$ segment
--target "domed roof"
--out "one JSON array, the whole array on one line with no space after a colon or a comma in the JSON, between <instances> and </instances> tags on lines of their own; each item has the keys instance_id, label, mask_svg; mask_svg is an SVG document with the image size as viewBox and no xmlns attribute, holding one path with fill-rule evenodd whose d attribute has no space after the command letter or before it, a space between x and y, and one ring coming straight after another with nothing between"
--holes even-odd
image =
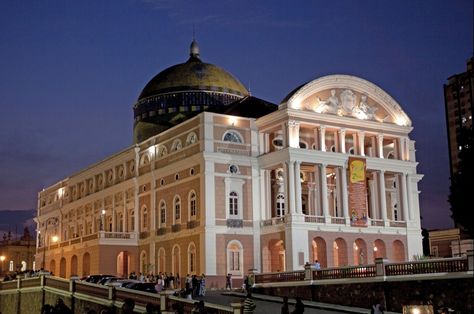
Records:
<instances>
[{"instance_id":1,"label":"domed roof","mask_svg":"<svg viewBox=\"0 0 474 314\"><path fill-rule=\"evenodd\" d=\"M199 47L194 40L190 47L190 57L187 62L172 66L164 70L155 76L145 87L139 96L139 100L152 96L160 94L181 91L201 90L221 92L238 95L239 96L245 96L250 94L240 81L220 67L212 64L202 62L199 56Z\"/></svg>"}]
</instances>

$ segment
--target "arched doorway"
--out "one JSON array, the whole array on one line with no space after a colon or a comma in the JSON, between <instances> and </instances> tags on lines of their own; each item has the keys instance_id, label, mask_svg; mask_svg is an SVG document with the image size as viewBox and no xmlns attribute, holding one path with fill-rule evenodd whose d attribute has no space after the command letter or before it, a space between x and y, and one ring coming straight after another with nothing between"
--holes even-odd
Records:
<instances>
[{"instance_id":1,"label":"arched doorway","mask_svg":"<svg viewBox=\"0 0 474 314\"><path fill-rule=\"evenodd\" d=\"M78 274L78 260L76 255L73 255L71 258L71 263L70 276L77 276Z\"/></svg>"},{"instance_id":2,"label":"arched doorway","mask_svg":"<svg viewBox=\"0 0 474 314\"><path fill-rule=\"evenodd\" d=\"M326 242L323 238L319 237L317 237L312 240L313 258L313 262L317 260L323 268L327 267L327 249Z\"/></svg>"},{"instance_id":3,"label":"arched doorway","mask_svg":"<svg viewBox=\"0 0 474 314\"><path fill-rule=\"evenodd\" d=\"M333 263L335 267L345 266L348 265L347 250L347 245L345 240L341 238L337 238L333 243Z\"/></svg>"},{"instance_id":4,"label":"arched doorway","mask_svg":"<svg viewBox=\"0 0 474 314\"><path fill-rule=\"evenodd\" d=\"M67 277L66 276L66 260L63 256L60 260L60 271L59 276L63 278Z\"/></svg>"},{"instance_id":5,"label":"arched doorway","mask_svg":"<svg viewBox=\"0 0 474 314\"><path fill-rule=\"evenodd\" d=\"M84 252L82 264L83 264L83 271L82 275L85 276L89 275L90 273L90 255L87 251L85 254Z\"/></svg>"},{"instance_id":6,"label":"arched doorway","mask_svg":"<svg viewBox=\"0 0 474 314\"><path fill-rule=\"evenodd\" d=\"M393 243L393 261L400 262L406 261L405 260L405 250L403 242L402 242L399 240L395 240Z\"/></svg>"},{"instance_id":7,"label":"arched doorway","mask_svg":"<svg viewBox=\"0 0 474 314\"><path fill-rule=\"evenodd\" d=\"M166 272L165 261L166 256L165 255L165 250L162 246L158 251L157 266L158 264L158 273L162 273Z\"/></svg>"},{"instance_id":8,"label":"arched doorway","mask_svg":"<svg viewBox=\"0 0 474 314\"><path fill-rule=\"evenodd\" d=\"M354 265L363 265L368 264L367 246L365 241L364 240L359 238L358 240L357 238L353 245L353 255Z\"/></svg>"},{"instance_id":9,"label":"arched doorway","mask_svg":"<svg viewBox=\"0 0 474 314\"><path fill-rule=\"evenodd\" d=\"M50 271L53 275L56 271L56 264L54 259L53 258L50 262L49 272Z\"/></svg>"},{"instance_id":10,"label":"arched doorway","mask_svg":"<svg viewBox=\"0 0 474 314\"><path fill-rule=\"evenodd\" d=\"M148 273L148 268L147 255L146 251L142 251L140 255L140 273L141 273L145 275Z\"/></svg>"},{"instance_id":11,"label":"arched doorway","mask_svg":"<svg viewBox=\"0 0 474 314\"><path fill-rule=\"evenodd\" d=\"M128 277L129 269L130 257L128 251L121 251L117 256L117 274L122 277Z\"/></svg>"},{"instance_id":12,"label":"arched doorway","mask_svg":"<svg viewBox=\"0 0 474 314\"><path fill-rule=\"evenodd\" d=\"M271 272L276 272L285 271L286 267L286 260L285 262L286 254L285 250L284 241L282 240L272 240L270 243L271 268Z\"/></svg>"},{"instance_id":13,"label":"arched doorway","mask_svg":"<svg viewBox=\"0 0 474 314\"><path fill-rule=\"evenodd\" d=\"M173 248L172 253L172 272L174 275L179 274L181 268L180 253L180 247L177 245L176 244Z\"/></svg>"},{"instance_id":14,"label":"arched doorway","mask_svg":"<svg viewBox=\"0 0 474 314\"><path fill-rule=\"evenodd\" d=\"M386 249L385 244L382 240L378 239L374 242L374 248L373 246L374 254L374 259L377 258L386 258Z\"/></svg>"}]
</instances>

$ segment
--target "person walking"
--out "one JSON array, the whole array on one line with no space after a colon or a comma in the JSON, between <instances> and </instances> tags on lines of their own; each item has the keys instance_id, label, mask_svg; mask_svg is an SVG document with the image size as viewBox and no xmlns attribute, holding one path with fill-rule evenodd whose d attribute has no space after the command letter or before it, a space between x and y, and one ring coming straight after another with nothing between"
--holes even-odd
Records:
<instances>
[{"instance_id":1,"label":"person walking","mask_svg":"<svg viewBox=\"0 0 474 314\"><path fill-rule=\"evenodd\" d=\"M251 293L249 292L246 297L244 301L243 308L243 314L250 314L254 313L256 306L255 302L253 301Z\"/></svg>"},{"instance_id":2,"label":"person walking","mask_svg":"<svg viewBox=\"0 0 474 314\"><path fill-rule=\"evenodd\" d=\"M226 277L226 289L229 288L227 289L232 290L232 274L228 273Z\"/></svg>"}]
</instances>

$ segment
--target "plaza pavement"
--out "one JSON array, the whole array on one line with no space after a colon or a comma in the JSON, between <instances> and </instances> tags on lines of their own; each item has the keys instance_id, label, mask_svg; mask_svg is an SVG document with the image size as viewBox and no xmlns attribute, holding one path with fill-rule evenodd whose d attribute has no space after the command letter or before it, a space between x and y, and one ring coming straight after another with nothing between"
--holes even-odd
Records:
<instances>
[{"instance_id":1,"label":"plaza pavement","mask_svg":"<svg viewBox=\"0 0 474 314\"><path fill-rule=\"evenodd\" d=\"M352 307L323 303L307 301L302 301L305 305L305 313L331 314L344 313L370 313L370 310L361 308ZM206 291L206 297L197 299L197 300L202 299L207 302L229 306L233 302L240 302L244 300L245 294L237 291L215 290L210 291ZM282 298L258 294L253 294L254 300L257 306L254 314L264 314L268 313L272 314L276 314L280 313L282 302ZM290 314L294 307L295 299L289 298L290 308Z\"/></svg>"}]
</instances>

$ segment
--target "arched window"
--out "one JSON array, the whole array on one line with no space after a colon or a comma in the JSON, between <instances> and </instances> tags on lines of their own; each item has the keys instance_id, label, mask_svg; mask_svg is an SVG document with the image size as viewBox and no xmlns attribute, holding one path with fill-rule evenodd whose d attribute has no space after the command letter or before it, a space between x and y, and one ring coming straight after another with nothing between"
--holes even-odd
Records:
<instances>
[{"instance_id":1,"label":"arched window","mask_svg":"<svg viewBox=\"0 0 474 314\"><path fill-rule=\"evenodd\" d=\"M179 196L175 196L173 204L174 204L174 214L175 222L179 222L181 218L181 201Z\"/></svg>"},{"instance_id":2,"label":"arched window","mask_svg":"<svg viewBox=\"0 0 474 314\"><path fill-rule=\"evenodd\" d=\"M236 192L234 191L233 191L229 193L229 216L238 216L238 196Z\"/></svg>"},{"instance_id":3,"label":"arched window","mask_svg":"<svg viewBox=\"0 0 474 314\"><path fill-rule=\"evenodd\" d=\"M166 155L167 155L167 150L166 146L162 145L161 144L158 148L158 157L162 157Z\"/></svg>"},{"instance_id":4,"label":"arched window","mask_svg":"<svg viewBox=\"0 0 474 314\"><path fill-rule=\"evenodd\" d=\"M229 130L224 133L223 140L224 141L236 143L243 143L243 141L241 135L237 132L233 130Z\"/></svg>"},{"instance_id":5,"label":"arched window","mask_svg":"<svg viewBox=\"0 0 474 314\"><path fill-rule=\"evenodd\" d=\"M188 134L186 141L186 145L190 145L196 143L197 141L197 136L195 132L192 132Z\"/></svg>"},{"instance_id":6,"label":"arched window","mask_svg":"<svg viewBox=\"0 0 474 314\"><path fill-rule=\"evenodd\" d=\"M227 248L227 272L237 277L243 277L243 248L241 243L237 240L233 240L228 243Z\"/></svg>"},{"instance_id":7,"label":"arched window","mask_svg":"<svg viewBox=\"0 0 474 314\"><path fill-rule=\"evenodd\" d=\"M160 225L165 225L166 223L166 203L163 201L161 201L160 204L160 216L159 214L160 220Z\"/></svg>"},{"instance_id":8,"label":"arched window","mask_svg":"<svg viewBox=\"0 0 474 314\"><path fill-rule=\"evenodd\" d=\"M197 209L196 194L194 191L191 191L189 195L189 207L190 215L191 217L195 217L197 213Z\"/></svg>"},{"instance_id":9,"label":"arched window","mask_svg":"<svg viewBox=\"0 0 474 314\"><path fill-rule=\"evenodd\" d=\"M285 198L283 194L278 194L276 198L276 216L279 217L284 216L285 214Z\"/></svg>"},{"instance_id":10,"label":"arched window","mask_svg":"<svg viewBox=\"0 0 474 314\"><path fill-rule=\"evenodd\" d=\"M172 153L174 151L180 150L182 148L182 144L180 139L176 139L173 143L171 149Z\"/></svg>"},{"instance_id":11,"label":"arched window","mask_svg":"<svg viewBox=\"0 0 474 314\"><path fill-rule=\"evenodd\" d=\"M194 243L192 242L191 242L188 247L188 273L193 274L197 273L196 272L196 248Z\"/></svg>"}]
</instances>

